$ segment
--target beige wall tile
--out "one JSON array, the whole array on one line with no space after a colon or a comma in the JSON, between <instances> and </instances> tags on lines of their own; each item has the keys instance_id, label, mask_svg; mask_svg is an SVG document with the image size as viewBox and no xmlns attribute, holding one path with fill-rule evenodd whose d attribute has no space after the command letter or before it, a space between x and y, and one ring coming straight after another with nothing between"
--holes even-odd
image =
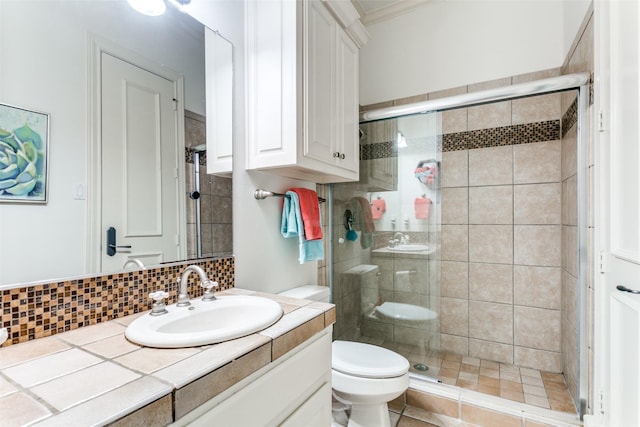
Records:
<instances>
[{"instance_id":1,"label":"beige wall tile","mask_svg":"<svg viewBox=\"0 0 640 427\"><path fill-rule=\"evenodd\" d=\"M444 334L440 334L440 350L442 351L465 355L469 353L469 341L468 337L466 337Z\"/></svg>"},{"instance_id":2,"label":"beige wall tile","mask_svg":"<svg viewBox=\"0 0 640 427\"><path fill-rule=\"evenodd\" d=\"M468 298L469 293L468 288L469 272L468 263L463 262L441 261L441 294L443 297L460 298Z\"/></svg>"},{"instance_id":3,"label":"beige wall tile","mask_svg":"<svg viewBox=\"0 0 640 427\"><path fill-rule=\"evenodd\" d=\"M547 142L543 142L514 145L513 147L514 183L519 184L555 182L560 182L561 178L561 145L560 141L551 141Z\"/></svg>"},{"instance_id":4,"label":"beige wall tile","mask_svg":"<svg viewBox=\"0 0 640 427\"><path fill-rule=\"evenodd\" d=\"M514 344L518 346L560 352L561 320L560 310L553 310L530 307L518 306L514 306Z\"/></svg>"},{"instance_id":5,"label":"beige wall tile","mask_svg":"<svg viewBox=\"0 0 640 427\"><path fill-rule=\"evenodd\" d=\"M514 264L525 265L548 266L553 267L561 265L561 227L550 225L515 225L513 242L514 250Z\"/></svg>"},{"instance_id":6,"label":"beige wall tile","mask_svg":"<svg viewBox=\"0 0 640 427\"><path fill-rule=\"evenodd\" d=\"M493 302L509 304L513 304L513 266L511 265L477 263L469 263L469 299L478 301Z\"/></svg>"},{"instance_id":7,"label":"beige wall tile","mask_svg":"<svg viewBox=\"0 0 640 427\"><path fill-rule=\"evenodd\" d=\"M468 130L468 126L467 122L468 112L466 108L462 109L463 108L442 112L442 134L448 134L453 133L464 132Z\"/></svg>"},{"instance_id":8,"label":"beige wall tile","mask_svg":"<svg viewBox=\"0 0 640 427\"><path fill-rule=\"evenodd\" d=\"M577 176L573 175L562 183L562 224L569 225L577 225L578 215L578 205L577 182Z\"/></svg>"},{"instance_id":9,"label":"beige wall tile","mask_svg":"<svg viewBox=\"0 0 640 427\"><path fill-rule=\"evenodd\" d=\"M514 201L513 186L510 185L506 186L495 186L469 187L469 224L512 224L514 217Z\"/></svg>"},{"instance_id":10,"label":"beige wall tile","mask_svg":"<svg viewBox=\"0 0 640 427\"><path fill-rule=\"evenodd\" d=\"M441 224L467 224L469 221L469 192L467 187L442 188L441 213Z\"/></svg>"},{"instance_id":11,"label":"beige wall tile","mask_svg":"<svg viewBox=\"0 0 640 427\"><path fill-rule=\"evenodd\" d=\"M498 362L510 364L514 364L513 351L513 345L470 338L469 341L469 353L471 356Z\"/></svg>"},{"instance_id":12,"label":"beige wall tile","mask_svg":"<svg viewBox=\"0 0 640 427\"><path fill-rule=\"evenodd\" d=\"M510 304L502 304L474 301L469 301L469 337L481 340L497 342L507 344L513 344L513 306ZM471 355L475 357L481 357L476 355Z\"/></svg>"},{"instance_id":13,"label":"beige wall tile","mask_svg":"<svg viewBox=\"0 0 640 427\"><path fill-rule=\"evenodd\" d=\"M469 227L466 225L442 225L441 230L441 256L442 260L453 261L467 261L469 257Z\"/></svg>"},{"instance_id":14,"label":"beige wall tile","mask_svg":"<svg viewBox=\"0 0 640 427\"><path fill-rule=\"evenodd\" d=\"M513 230L513 226L509 225L469 225L469 261L473 262L488 263L499 263L508 264L513 263L514 245Z\"/></svg>"},{"instance_id":15,"label":"beige wall tile","mask_svg":"<svg viewBox=\"0 0 640 427\"><path fill-rule=\"evenodd\" d=\"M518 124L531 123L545 121L558 120L561 116L561 94L557 93L553 94L541 95L514 100L512 102L512 120L513 124Z\"/></svg>"},{"instance_id":16,"label":"beige wall tile","mask_svg":"<svg viewBox=\"0 0 640 427\"><path fill-rule=\"evenodd\" d=\"M512 124L512 101L504 101L500 102L468 108L468 130L476 130L508 126Z\"/></svg>"},{"instance_id":17,"label":"beige wall tile","mask_svg":"<svg viewBox=\"0 0 640 427\"><path fill-rule=\"evenodd\" d=\"M517 84L521 83L534 81L562 75L560 67L550 69L531 72L518 75L512 77L513 84Z\"/></svg>"},{"instance_id":18,"label":"beige wall tile","mask_svg":"<svg viewBox=\"0 0 640 427\"><path fill-rule=\"evenodd\" d=\"M519 366L539 369L550 372L558 373L562 371L561 353L514 346L514 363Z\"/></svg>"},{"instance_id":19,"label":"beige wall tile","mask_svg":"<svg viewBox=\"0 0 640 427\"><path fill-rule=\"evenodd\" d=\"M442 159L441 176L442 174L441 184L443 188L450 187L466 187L469 182L469 150L462 150L460 151L451 151L442 153Z\"/></svg>"},{"instance_id":20,"label":"beige wall tile","mask_svg":"<svg viewBox=\"0 0 640 427\"><path fill-rule=\"evenodd\" d=\"M440 307L440 331L445 334L464 336L468 336L469 332L469 302L465 299L445 298L441 298Z\"/></svg>"},{"instance_id":21,"label":"beige wall tile","mask_svg":"<svg viewBox=\"0 0 640 427\"><path fill-rule=\"evenodd\" d=\"M461 408L461 420L482 426L518 427L521 427L522 422L521 417L512 416L476 406L463 402Z\"/></svg>"},{"instance_id":22,"label":"beige wall tile","mask_svg":"<svg viewBox=\"0 0 640 427\"><path fill-rule=\"evenodd\" d=\"M506 146L504 147L495 147L469 150L469 186L505 185L509 185L513 183L513 146Z\"/></svg>"},{"instance_id":23,"label":"beige wall tile","mask_svg":"<svg viewBox=\"0 0 640 427\"><path fill-rule=\"evenodd\" d=\"M524 266L516 265L514 268L514 303L518 305L552 309L561 309L561 303L562 279L562 270L558 267L548 267Z\"/></svg>"},{"instance_id":24,"label":"beige wall tile","mask_svg":"<svg viewBox=\"0 0 640 427\"><path fill-rule=\"evenodd\" d=\"M515 224L560 224L561 220L562 184L558 183L519 185L514 186L514 208L513 215Z\"/></svg>"},{"instance_id":25,"label":"beige wall tile","mask_svg":"<svg viewBox=\"0 0 640 427\"><path fill-rule=\"evenodd\" d=\"M570 176L577 174L577 126L573 126L565 136L562 141L561 168L562 173L561 176L562 180L566 180Z\"/></svg>"},{"instance_id":26,"label":"beige wall tile","mask_svg":"<svg viewBox=\"0 0 640 427\"><path fill-rule=\"evenodd\" d=\"M578 228L575 226L562 226L562 266L571 274L576 278L578 275Z\"/></svg>"}]
</instances>

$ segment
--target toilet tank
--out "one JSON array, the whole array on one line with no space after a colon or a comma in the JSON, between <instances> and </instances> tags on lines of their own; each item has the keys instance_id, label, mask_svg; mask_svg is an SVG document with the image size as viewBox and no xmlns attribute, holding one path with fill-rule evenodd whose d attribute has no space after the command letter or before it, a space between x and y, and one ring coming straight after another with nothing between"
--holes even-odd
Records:
<instances>
[{"instance_id":1,"label":"toilet tank","mask_svg":"<svg viewBox=\"0 0 640 427\"><path fill-rule=\"evenodd\" d=\"M309 285L297 287L279 293L279 295L296 298L322 302L330 302L330 288L325 286Z\"/></svg>"}]
</instances>

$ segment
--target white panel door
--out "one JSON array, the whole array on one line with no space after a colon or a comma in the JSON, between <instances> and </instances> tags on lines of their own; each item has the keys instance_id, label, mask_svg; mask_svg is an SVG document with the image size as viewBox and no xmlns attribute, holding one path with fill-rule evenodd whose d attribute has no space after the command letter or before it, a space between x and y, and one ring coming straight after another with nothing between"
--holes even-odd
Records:
<instances>
[{"instance_id":1,"label":"white panel door","mask_svg":"<svg viewBox=\"0 0 640 427\"><path fill-rule=\"evenodd\" d=\"M596 306L603 300L602 316L595 320L603 320L601 345L596 347L602 354L604 369L602 373L601 386L605 396L604 409L606 426L640 426L640 389L638 385L640 378L640 347L638 343L640 327L640 295L619 291L618 286L640 291L640 168L640 127L639 123L640 107L640 7L638 1L612 0L595 3L599 26L598 32L600 53L597 80L599 91L599 110L603 118L599 137L602 160L600 179L601 190L596 202L601 208L602 224L600 236L604 260L610 260L602 268L603 286L596 297Z\"/></svg>"},{"instance_id":2,"label":"white panel door","mask_svg":"<svg viewBox=\"0 0 640 427\"><path fill-rule=\"evenodd\" d=\"M103 234L102 255L102 271L120 270L127 259L137 258L148 264L179 259L179 228L177 126L174 97L175 89L173 82L103 52L102 57L102 81L101 91L102 105L101 130L102 152L102 225ZM112 257L107 254L106 229L115 227L117 245L131 248L118 248Z\"/></svg>"}]
</instances>

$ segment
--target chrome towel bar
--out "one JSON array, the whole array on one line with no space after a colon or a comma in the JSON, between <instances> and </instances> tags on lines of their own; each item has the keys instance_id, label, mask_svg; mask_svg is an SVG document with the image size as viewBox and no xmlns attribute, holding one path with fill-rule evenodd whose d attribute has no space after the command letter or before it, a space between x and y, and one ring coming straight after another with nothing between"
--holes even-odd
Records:
<instances>
[{"instance_id":1,"label":"chrome towel bar","mask_svg":"<svg viewBox=\"0 0 640 427\"><path fill-rule=\"evenodd\" d=\"M254 198L258 200L262 200L267 198L270 197L287 197L287 195L282 193L277 193L269 191L262 189L256 189L254 192ZM326 199L323 198L318 196L318 201L321 203L326 202Z\"/></svg>"}]
</instances>

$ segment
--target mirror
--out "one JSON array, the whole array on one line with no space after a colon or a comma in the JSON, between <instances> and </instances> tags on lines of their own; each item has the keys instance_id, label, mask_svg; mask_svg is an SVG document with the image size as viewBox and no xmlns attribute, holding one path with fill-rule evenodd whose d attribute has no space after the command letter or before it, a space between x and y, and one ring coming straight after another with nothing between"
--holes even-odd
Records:
<instances>
[{"instance_id":1,"label":"mirror","mask_svg":"<svg viewBox=\"0 0 640 427\"><path fill-rule=\"evenodd\" d=\"M14 284L52 280L101 272L91 268L90 256L100 248L90 242L88 224L94 195L91 191L94 167L91 163L90 140L93 121L88 108L92 94L88 83L91 72L90 47L95 40L107 42L168 68L182 76L184 81L185 163L180 169L179 178L185 191L185 217L187 234L196 230L192 225L195 209L189 194L193 189L193 163L189 163L190 147L204 143L204 120L206 110L204 26L189 15L170 6L161 17L146 17L132 10L125 0L100 1L74 0L42 0L22 1L0 0L0 102L49 114L49 199L46 205L0 203L0 286L9 287ZM203 209L212 219L202 225L202 232L230 246L217 250L203 238L203 255L231 255L231 178L222 178L200 173L200 184L202 196ZM186 247L181 251L187 259L193 252ZM196 239L184 239L191 247Z\"/></svg>"}]
</instances>

